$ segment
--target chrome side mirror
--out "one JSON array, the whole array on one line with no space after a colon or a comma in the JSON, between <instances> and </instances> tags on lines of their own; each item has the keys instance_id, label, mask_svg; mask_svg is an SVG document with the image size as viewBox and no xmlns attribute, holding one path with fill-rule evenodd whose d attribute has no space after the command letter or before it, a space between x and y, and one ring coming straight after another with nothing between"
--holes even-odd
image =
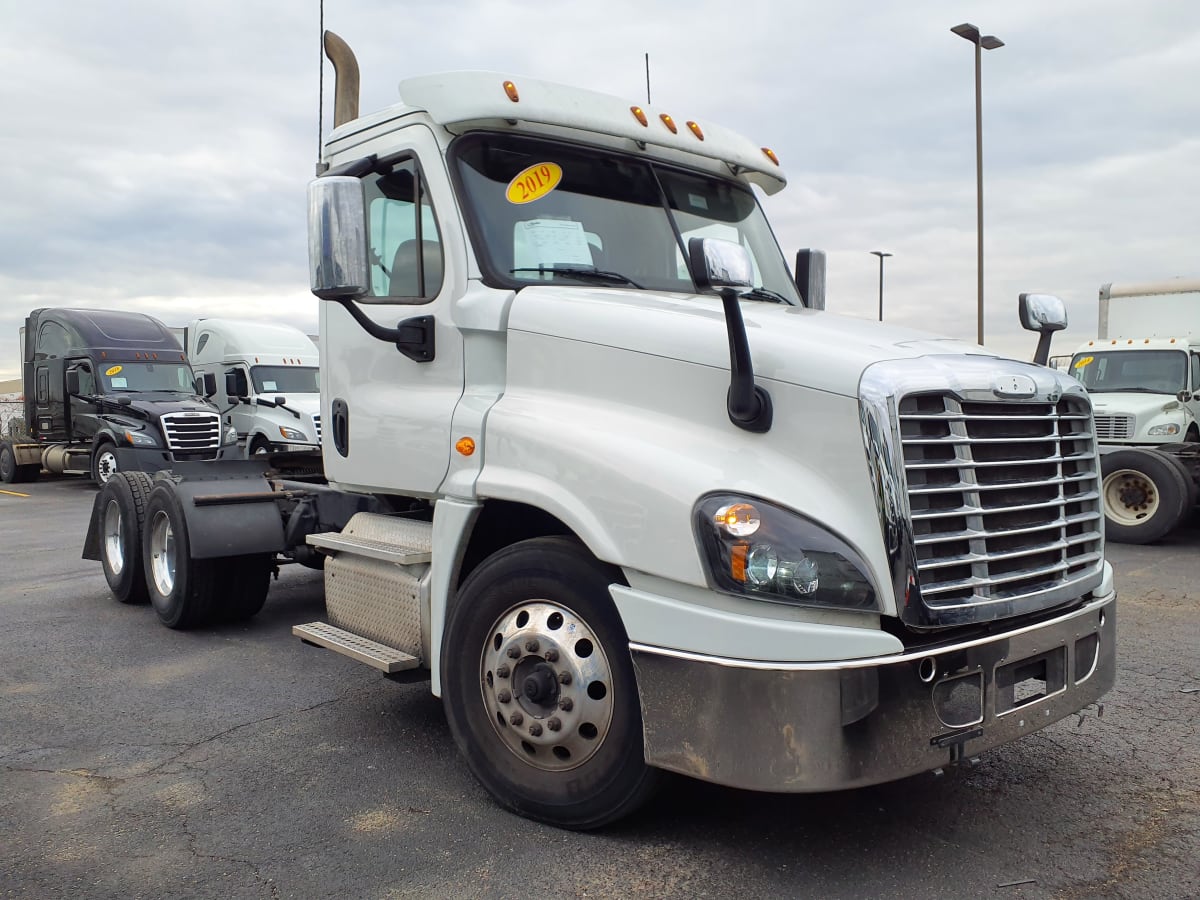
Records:
<instances>
[{"instance_id":1,"label":"chrome side mirror","mask_svg":"<svg viewBox=\"0 0 1200 900\"><path fill-rule=\"evenodd\" d=\"M1032 361L1039 365L1048 365L1051 338L1052 332L1064 329L1068 323L1064 302L1055 295L1032 293L1019 294L1019 316L1023 329L1039 332L1040 338Z\"/></svg>"},{"instance_id":2,"label":"chrome side mirror","mask_svg":"<svg viewBox=\"0 0 1200 900\"><path fill-rule=\"evenodd\" d=\"M688 245L690 266L694 279L699 289L714 289L720 292L722 288L743 289L753 287L753 267L748 253L744 247L734 242L711 238L692 238Z\"/></svg>"},{"instance_id":3,"label":"chrome side mirror","mask_svg":"<svg viewBox=\"0 0 1200 900\"><path fill-rule=\"evenodd\" d=\"M312 293L322 300L342 300L358 298L368 293L370 287L368 262L365 201L362 184L358 178L347 176L329 176L311 181L308 190L308 214L310 281Z\"/></svg>"}]
</instances>

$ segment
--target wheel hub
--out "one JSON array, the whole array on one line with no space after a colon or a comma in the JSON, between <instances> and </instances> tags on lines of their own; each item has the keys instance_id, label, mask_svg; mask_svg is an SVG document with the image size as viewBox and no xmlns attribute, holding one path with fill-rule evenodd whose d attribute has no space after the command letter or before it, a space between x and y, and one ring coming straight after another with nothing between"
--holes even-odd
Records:
<instances>
[{"instance_id":1,"label":"wheel hub","mask_svg":"<svg viewBox=\"0 0 1200 900\"><path fill-rule=\"evenodd\" d=\"M548 771L563 771L580 765L597 752L608 732L613 716L614 674L599 639L584 620L568 608L546 600L532 600L512 608L494 623L481 656L481 697L496 733L506 748L532 766Z\"/></svg>"}]
</instances>

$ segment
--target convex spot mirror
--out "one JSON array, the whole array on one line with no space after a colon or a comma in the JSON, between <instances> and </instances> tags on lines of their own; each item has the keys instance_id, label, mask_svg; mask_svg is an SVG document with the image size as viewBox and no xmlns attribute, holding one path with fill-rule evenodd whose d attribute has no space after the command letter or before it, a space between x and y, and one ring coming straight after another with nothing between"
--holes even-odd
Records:
<instances>
[{"instance_id":1,"label":"convex spot mirror","mask_svg":"<svg viewBox=\"0 0 1200 900\"><path fill-rule=\"evenodd\" d=\"M1019 295L1019 313L1021 324L1024 329L1041 333L1051 332L1064 329L1067 325L1067 316L1064 303L1058 296L1036 293L1024 293Z\"/></svg>"},{"instance_id":2,"label":"convex spot mirror","mask_svg":"<svg viewBox=\"0 0 1200 900\"><path fill-rule=\"evenodd\" d=\"M368 246L366 228L365 203L362 182L357 178L349 176L328 176L311 181L308 190L308 213L310 284L312 293L322 300L354 299L369 293Z\"/></svg>"},{"instance_id":3,"label":"convex spot mirror","mask_svg":"<svg viewBox=\"0 0 1200 900\"><path fill-rule=\"evenodd\" d=\"M689 261L694 281L699 289L748 288L753 287L753 267L748 253L745 248L734 242L711 238L692 238L689 242Z\"/></svg>"}]
</instances>

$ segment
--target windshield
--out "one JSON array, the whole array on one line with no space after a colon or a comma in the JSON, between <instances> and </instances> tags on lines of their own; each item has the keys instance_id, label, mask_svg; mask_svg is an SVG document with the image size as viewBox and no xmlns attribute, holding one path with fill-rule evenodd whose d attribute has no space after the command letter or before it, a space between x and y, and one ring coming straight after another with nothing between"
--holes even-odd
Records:
<instances>
[{"instance_id":1,"label":"windshield","mask_svg":"<svg viewBox=\"0 0 1200 900\"><path fill-rule=\"evenodd\" d=\"M738 243L748 251L753 265L755 286L776 293L791 304L800 302L780 251L752 191L738 182L675 168L601 149L513 135L474 134L461 137L452 150L465 198L465 210L488 282L512 288L545 281L691 293L696 290L686 263L686 244L691 237L714 237Z\"/></svg>"},{"instance_id":2,"label":"windshield","mask_svg":"<svg viewBox=\"0 0 1200 900\"><path fill-rule=\"evenodd\" d=\"M250 369L256 393L319 393L319 369L315 367L285 366L255 366Z\"/></svg>"},{"instance_id":3,"label":"windshield","mask_svg":"<svg viewBox=\"0 0 1200 900\"><path fill-rule=\"evenodd\" d=\"M102 392L150 392L157 391L194 393L194 376L189 366L185 364L125 362L101 368L98 377Z\"/></svg>"},{"instance_id":4,"label":"windshield","mask_svg":"<svg viewBox=\"0 0 1200 900\"><path fill-rule=\"evenodd\" d=\"M1162 350L1119 351L1078 353L1072 359L1069 372L1093 392L1137 392L1175 394L1187 387L1187 355L1184 351Z\"/></svg>"}]
</instances>

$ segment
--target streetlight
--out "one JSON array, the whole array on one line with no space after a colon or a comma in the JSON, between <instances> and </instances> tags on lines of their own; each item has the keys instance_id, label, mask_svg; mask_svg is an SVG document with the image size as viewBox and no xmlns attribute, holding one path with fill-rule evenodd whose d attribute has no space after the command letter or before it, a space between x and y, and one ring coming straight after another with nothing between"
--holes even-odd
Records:
<instances>
[{"instance_id":1,"label":"streetlight","mask_svg":"<svg viewBox=\"0 0 1200 900\"><path fill-rule=\"evenodd\" d=\"M870 251L871 254L879 257L879 321L883 322L883 280L884 258L892 256L891 252L877 251Z\"/></svg>"},{"instance_id":2,"label":"streetlight","mask_svg":"<svg viewBox=\"0 0 1200 900\"><path fill-rule=\"evenodd\" d=\"M975 47L975 98L976 120L977 208L977 272L978 286L977 341L982 346L984 338L983 218L982 130L981 77L981 49L991 50L1004 46L1003 42L992 35L981 35L977 27L967 22L951 28L952 32L973 43Z\"/></svg>"}]
</instances>

